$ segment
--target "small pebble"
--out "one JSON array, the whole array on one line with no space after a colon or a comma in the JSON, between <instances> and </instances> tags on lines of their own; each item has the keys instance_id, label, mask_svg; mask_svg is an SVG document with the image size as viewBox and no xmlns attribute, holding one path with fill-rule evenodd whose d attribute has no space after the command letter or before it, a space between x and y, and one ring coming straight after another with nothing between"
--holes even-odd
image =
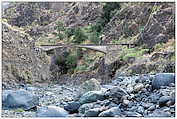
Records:
<instances>
[{"instance_id":1,"label":"small pebble","mask_svg":"<svg viewBox=\"0 0 177 119\"><path fill-rule=\"evenodd\" d=\"M123 104L127 106L128 104L129 106L130 101L125 99L123 100Z\"/></svg>"},{"instance_id":2,"label":"small pebble","mask_svg":"<svg viewBox=\"0 0 177 119\"><path fill-rule=\"evenodd\" d=\"M137 83L139 84L135 85L134 90L136 92L138 92L145 86L141 83Z\"/></svg>"},{"instance_id":3,"label":"small pebble","mask_svg":"<svg viewBox=\"0 0 177 119\"><path fill-rule=\"evenodd\" d=\"M152 111L156 109L156 107L157 106L153 105L151 106L146 110L151 111Z\"/></svg>"},{"instance_id":4,"label":"small pebble","mask_svg":"<svg viewBox=\"0 0 177 119\"><path fill-rule=\"evenodd\" d=\"M170 83L169 86L171 87L175 87L175 83Z\"/></svg>"}]
</instances>

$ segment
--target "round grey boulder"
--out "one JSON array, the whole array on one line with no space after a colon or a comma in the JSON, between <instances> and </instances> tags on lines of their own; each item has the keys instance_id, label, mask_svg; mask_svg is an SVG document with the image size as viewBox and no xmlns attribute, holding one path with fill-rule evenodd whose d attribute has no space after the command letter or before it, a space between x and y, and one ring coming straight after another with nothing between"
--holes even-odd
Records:
<instances>
[{"instance_id":1,"label":"round grey boulder","mask_svg":"<svg viewBox=\"0 0 177 119\"><path fill-rule=\"evenodd\" d=\"M79 97L86 93L90 91L97 91L101 90L101 86L99 81L97 79L93 78L92 79L85 81L81 86L80 93L79 91L78 97Z\"/></svg>"},{"instance_id":2,"label":"round grey boulder","mask_svg":"<svg viewBox=\"0 0 177 119\"><path fill-rule=\"evenodd\" d=\"M37 110L36 115L38 117L64 117L68 116L68 112L62 108L54 106L44 106L46 107L42 107Z\"/></svg>"},{"instance_id":3,"label":"round grey boulder","mask_svg":"<svg viewBox=\"0 0 177 119\"><path fill-rule=\"evenodd\" d=\"M13 90L3 90L2 93L2 105L4 105L6 99L8 94L14 92Z\"/></svg>"},{"instance_id":4,"label":"round grey boulder","mask_svg":"<svg viewBox=\"0 0 177 119\"><path fill-rule=\"evenodd\" d=\"M68 104L64 106L64 109L70 113L77 113L79 108L81 105L79 102L68 102L70 103L66 103Z\"/></svg>"},{"instance_id":5,"label":"round grey boulder","mask_svg":"<svg viewBox=\"0 0 177 119\"><path fill-rule=\"evenodd\" d=\"M162 96L161 98L160 96L159 103L160 108L161 107L166 106L166 103L171 100L173 99L169 96Z\"/></svg>"},{"instance_id":6,"label":"round grey boulder","mask_svg":"<svg viewBox=\"0 0 177 119\"><path fill-rule=\"evenodd\" d=\"M158 75L157 73L152 81L152 89L160 89L161 86L167 86L171 83L175 83L175 74L173 73L158 73Z\"/></svg>"},{"instance_id":7,"label":"round grey boulder","mask_svg":"<svg viewBox=\"0 0 177 119\"><path fill-rule=\"evenodd\" d=\"M94 105L93 103L87 103L82 105L81 105L79 109L79 113L82 114L83 114L90 109L91 109L95 106Z\"/></svg>"},{"instance_id":8,"label":"round grey boulder","mask_svg":"<svg viewBox=\"0 0 177 119\"><path fill-rule=\"evenodd\" d=\"M80 103L82 104L94 102L98 100L104 100L105 99L104 94L102 91L90 91L86 93L82 96L81 97L79 100Z\"/></svg>"},{"instance_id":9,"label":"round grey boulder","mask_svg":"<svg viewBox=\"0 0 177 119\"><path fill-rule=\"evenodd\" d=\"M151 106L146 110L151 111L152 111L156 109L156 105L153 105Z\"/></svg>"},{"instance_id":10,"label":"round grey boulder","mask_svg":"<svg viewBox=\"0 0 177 119\"><path fill-rule=\"evenodd\" d=\"M123 113L127 116L125 117L142 117L142 115L141 114L137 112L126 111Z\"/></svg>"},{"instance_id":11,"label":"round grey boulder","mask_svg":"<svg viewBox=\"0 0 177 119\"><path fill-rule=\"evenodd\" d=\"M166 112L158 109L156 110L151 114L147 115L150 117L170 117L172 115L168 112Z\"/></svg>"},{"instance_id":12,"label":"round grey boulder","mask_svg":"<svg viewBox=\"0 0 177 119\"><path fill-rule=\"evenodd\" d=\"M91 109L85 112L84 116L87 117L98 117L98 116L101 111L101 109L99 108L93 108L95 109Z\"/></svg>"},{"instance_id":13,"label":"round grey boulder","mask_svg":"<svg viewBox=\"0 0 177 119\"><path fill-rule=\"evenodd\" d=\"M7 97L5 98L3 102L5 107L8 108L12 109L21 108L25 110L28 110L39 105L39 98L36 96L32 94L25 90L16 90L18 91L13 91L8 93Z\"/></svg>"},{"instance_id":14,"label":"round grey boulder","mask_svg":"<svg viewBox=\"0 0 177 119\"><path fill-rule=\"evenodd\" d=\"M126 95L128 95L128 93L123 89L118 86L115 87L111 89L106 91L105 93L105 97L110 98L111 98L114 103L119 104L121 102L121 98Z\"/></svg>"}]
</instances>

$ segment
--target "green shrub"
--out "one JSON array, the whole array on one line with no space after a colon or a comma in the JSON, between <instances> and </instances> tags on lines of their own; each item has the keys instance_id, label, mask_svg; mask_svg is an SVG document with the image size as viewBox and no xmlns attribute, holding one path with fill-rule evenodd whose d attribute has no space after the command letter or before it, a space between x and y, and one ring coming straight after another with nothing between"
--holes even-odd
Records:
<instances>
[{"instance_id":1,"label":"green shrub","mask_svg":"<svg viewBox=\"0 0 177 119\"><path fill-rule=\"evenodd\" d=\"M160 50L158 49L165 48L163 47L165 43L160 43L156 44L154 48L156 50Z\"/></svg>"},{"instance_id":2,"label":"green shrub","mask_svg":"<svg viewBox=\"0 0 177 119\"><path fill-rule=\"evenodd\" d=\"M56 65L60 65L62 63L61 56L56 56Z\"/></svg>"},{"instance_id":3,"label":"green shrub","mask_svg":"<svg viewBox=\"0 0 177 119\"><path fill-rule=\"evenodd\" d=\"M92 32L91 34L90 32L89 39L90 41L95 44L98 44L100 40L99 36L100 36L98 32Z\"/></svg>"},{"instance_id":4,"label":"green shrub","mask_svg":"<svg viewBox=\"0 0 177 119\"><path fill-rule=\"evenodd\" d=\"M76 50L78 59L81 59L83 56L83 52L82 48L77 48L77 52Z\"/></svg>"},{"instance_id":5,"label":"green shrub","mask_svg":"<svg viewBox=\"0 0 177 119\"><path fill-rule=\"evenodd\" d=\"M74 34L74 40L71 42L75 43L79 43L78 44L86 40L87 38L87 37L81 28L76 28Z\"/></svg>"},{"instance_id":6,"label":"green shrub","mask_svg":"<svg viewBox=\"0 0 177 119\"><path fill-rule=\"evenodd\" d=\"M144 26L140 26L139 28L139 32L143 32L144 30Z\"/></svg>"},{"instance_id":7,"label":"green shrub","mask_svg":"<svg viewBox=\"0 0 177 119\"><path fill-rule=\"evenodd\" d=\"M126 48L122 50L119 56L119 58L124 59L122 60L126 60L130 57L140 57L144 55L142 54L145 54L148 50L149 52L149 49L145 49L135 48Z\"/></svg>"},{"instance_id":8,"label":"green shrub","mask_svg":"<svg viewBox=\"0 0 177 119\"><path fill-rule=\"evenodd\" d=\"M87 70L87 66L85 65L80 65L82 66L77 66L75 70L77 72L82 71L86 71Z\"/></svg>"},{"instance_id":9,"label":"green shrub","mask_svg":"<svg viewBox=\"0 0 177 119\"><path fill-rule=\"evenodd\" d=\"M64 23L60 21L57 23L57 30L58 32L65 31Z\"/></svg>"},{"instance_id":10,"label":"green shrub","mask_svg":"<svg viewBox=\"0 0 177 119\"><path fill-rule=\"evenodd\" d=\"M99 39L100 34L101 33L97 32L97 29L95 25L89 25L87 26L86 26L82 28L70 28L65 31L65 33L68 38L68 42L70 42L74 43L79 44L87 40L91 41L91 42L96 44L99 43L100 37Z\"/></svg>"},{"instance_id":11,"label":"green shrub","mask_svg":"<svg viewBox=\"0 0 177 119\"><path fill-rule=\"evenodd\" d=\"M95 23L92 27L92 31L95 31L100 33L104 27L116 13L118 9L119 11L121 7L119 3L117 2L108 2L104 4L103 7L103 14L102 14L100 19L97 20L96 25Z\"/></svg>"},{"instance_id":12,"label":"green shrub","mask_svg":"<svg viewBox=\"0 0 177 119\"><path fill-rule=\"evenodd\" d=\"M64 25L64 23L59 21L57 24L56 31L57 29L57 33L56 34L60 40L62 40L66 37L65 33L66 29Z\"/></svg>"},{"instance_id":13,"label":"green shrub","mask_svg":"<svg viewBox=\"0 0 177 119\"><path fill-rule=\"evenodd\" d=\"M68 30L67 28L65 32L66 34L66 35L68 38L74 35L75 29L73 28L68 28Z\"/></svg>"},{"instance_id":14,"label":"green shrub","mask_svg":"<svg viewBox=\"0 0 177 119\"><path fill-rule=\"evenodd\" d=\"M107 2L103 7L103 14L102 14L100 22L102 27L104 27L110 20L114 15L116 12L116 11L121 9L120 3L118 2Z\"/></svg>"},{"instance_id":15,"label":"green shrub","mask_svg":"<svg viewBox=\"0 0 177 119\"><path fill-rule=\"evenodd\" d=\"M63 33L59 33L58 36L59 39L62 40L65 38L65 34Z\"/></svg>"},{"instance_id":16,"label":"green shrub","mask_svg":"<svg viewBox=\"0 0 177 119\"><path fill-rule=\"evenodd\" d=\"M175 58L176 60L175 54L171 56L170 60L175 62L176 61Z\"/></svg>"},{"instance_id":17,"label":"green shrub","mask_svg":"<svg viewBox=\"0 0 177 119\"><path fill-rule=\"evenodd\" d=\"M83 32L86 33L90 33L94 31L92 28L92 25L88 25L88 26L83 27Z\"/></svg>"},{"instance_id":18,"label":"green shrub","mask_svg":"<svg viewBox=\"0 0 177 119\"><path fill-rule=\"evenodd\" d=\"M101 32L103 28L102 23L103 25L104 20L103 22L103 19L101 19L97 21L96 24L92 25L92 31Z\"/></svg>"},{"instance_id":19,"label":"green shrub","mask_svg":"<svg viewBox=\"0 0 177 119\"><path fill-rule=\"evenodd\" d=\"M114 45L115 44L120 43L118 42L120 41L116 39L111 41Z\"/></svg>"},{"instance_id":20,"label":"green shrub","mask_svg":"<svg viewBox=\"0 0 177 119\"><path fill-rule=\"evenodd\" d=\"M129 28L128 28L130 24L129 23L125 23L123 27L124 37L132 36L131 35L132 33L131 32L133 31L129 30Z\"/></svg>"},{"instance_id":21,"label":"green shrub","mask_svg":"<svg viewBox=\"0 0 177 119\"><path fill-rule=\"evenodd\" d=\"M67 68L75 68L77 64L77 55L73 54L71 54L66 58L66 62Z\"/></svg>"}]
</instances>

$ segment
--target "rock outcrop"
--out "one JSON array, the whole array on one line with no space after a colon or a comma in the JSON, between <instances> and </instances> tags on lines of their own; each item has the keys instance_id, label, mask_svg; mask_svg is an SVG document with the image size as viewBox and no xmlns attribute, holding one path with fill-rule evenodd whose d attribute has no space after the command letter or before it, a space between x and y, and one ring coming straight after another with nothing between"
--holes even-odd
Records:
<instances>
[{"instance_id":1,"label":"rock outcrop","mask_svg":"<svg viewBox=\"0 0 177 119\"><path fill-rule=\"evenodd\" d=\"M20 84L27 83L34 83L40 81L48 80L50 76L49 69L49 61L45 53L40 51L40 49L36 49L34 43L33 39L27 34L11 26L6 23L1 24L3 28L2 35L2 44L3 42L2 49L2 65L2 74L3 88L8 87L9 84L13 87ZM20 83L18 84L15 83Z\"/></svg>"},{"instance_id":2,"label":"rock outcrop","mask_svg":"<svg viewBox=\"0 0 177 119\"><path fill-rule=\"evenodd\" d=\"M4 108L15 109L21 108L22 109L27 110L31 110L29 109L34 108L39 105L39 98L36 96L32 94L27 91L23 90L17 90L19 91L14 91L10 92L4 97L3 97L4 99L3 104Z\"/></svg>"}]
</instances>

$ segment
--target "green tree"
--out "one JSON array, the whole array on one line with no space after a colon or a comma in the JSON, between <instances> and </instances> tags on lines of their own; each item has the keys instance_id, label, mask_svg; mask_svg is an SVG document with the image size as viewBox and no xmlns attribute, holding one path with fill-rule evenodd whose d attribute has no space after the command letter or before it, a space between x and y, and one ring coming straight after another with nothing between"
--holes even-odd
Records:
<instances>
[{"instance_id":1,"label":"green tree","mask_svg":"<svg viewBox=\"0 0 177 119\"><path fill-rule=\"evenodd\" d=\"M90 41L95 44L98 44L100 40L99 35L100 37L100 33L96 32L92 32L91 34L90 32L89 39Z\"/></svg>"},{"instance_id":2,"label":"green tree","mask_svg":"<svg viewBox=\"0 0 177 119\"><path fill-rule=\"evenodd\" d=\"M109 22L109 21L113 15L112 14L114 10L120 10L121 7L119 3L117 2L110 2L106 3L103 7L103 13L102 17L105 21L106 23Z\"/></svg>"},{"instance_id":3,"label":"green tree","mask_svg":"<svg viewBox=\"0 0 177 119\"><path fill-rule=\"evenodd\" d=\"M66 30L62 21L61 23L60 20L57 24L57 35L61 41L62 40L65 38L65 32Z\"/></svg>"},{"instance_id":4,"label":"green tree","mask_svg":"<svg viewBox=\"0 0 177 119\"><path fill-rule=\"evenodd\" d=\"M73 43L80 43L86 40L87 38L87 37L81 28L76 28L74 32L74 38Z\"/></svg>"},{"instance_id":5,"label":"green tree","mask_svg":"<svg viewBox=\"0 0 177 119\"><path fill-rule=\"evenodd\" d=\"M73 28L68 28L68 30L67 28L65 32L66 34L66 35L68 38L72 36L73 34L74 36L75 29Z\"/></svg>"},{"instance_id":6,"label":"green tree","mask_svg":"<svg viewBox=\"0 0 177 119\"><path fill-rule=\"evenodd\" d=\"M69 54L71 55L67 56L66 63L66 67L70 70L68 71L72 73L76 67L77 66L77 62L78 58L77 59L77 54Z\"/></svg>"},{"instance_id":7,"label":"green tree","mask_svg":"<svg viewBox=\"0 0 177 119\"><path fill-rule=\"evenodd\" d=\"M120 4L117 2L107 2L109 3L105 3L105 5L103 7L103 15L102 13L101 17L97 22L94 27L95 28L97 32L101 32L101 31L104 27L110 20L115 14L117 10L120 10L121 8Z\"/></svg>"}]
</instances>

